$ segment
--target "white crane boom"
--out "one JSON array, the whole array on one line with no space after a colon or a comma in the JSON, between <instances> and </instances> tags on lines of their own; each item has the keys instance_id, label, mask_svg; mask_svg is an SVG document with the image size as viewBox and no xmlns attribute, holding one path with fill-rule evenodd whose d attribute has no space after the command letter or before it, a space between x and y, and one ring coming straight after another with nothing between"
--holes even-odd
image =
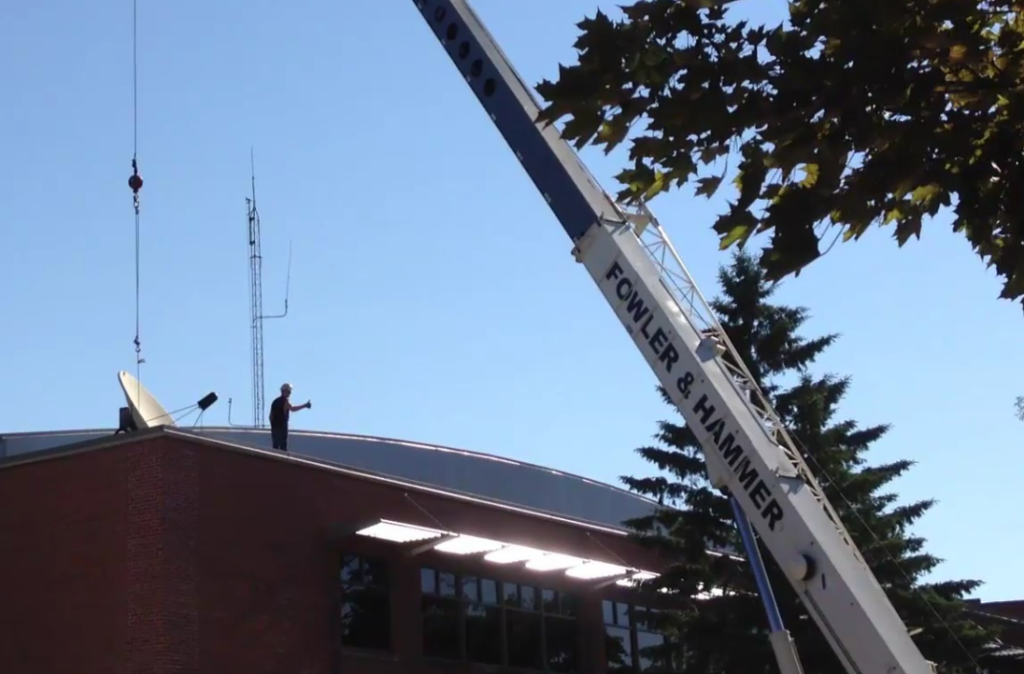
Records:
<instances>
[{"instance_id":1,"label":"white crane boom","mask_svg":"<svg viewBox=\"0 0 1024 674\"><path fill-rule=\"evenodd\" d=\"M536 122L540 109L531 92L465 0L413 0L423 16L573 242L573 255L587 270L702 444L712 484L732 495L850 674L932 674L935 668L922 655L775 414L752 379L652 213L643 205L637 210L619 205L603 191L556 128Z\"/></svg>"}]
</instances>

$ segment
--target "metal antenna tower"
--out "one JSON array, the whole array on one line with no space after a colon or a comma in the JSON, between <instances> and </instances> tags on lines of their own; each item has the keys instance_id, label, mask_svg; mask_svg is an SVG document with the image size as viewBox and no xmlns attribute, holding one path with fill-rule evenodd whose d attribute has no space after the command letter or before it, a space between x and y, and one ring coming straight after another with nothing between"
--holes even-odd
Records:
<instances>
[{"instance_id":1,"label":"metal antenna tower","mask_svg":"<svg viewBox=\"0 0 1024 674\"><path fill-rule=\"evenodd\" d=\"M251 334L252 390L253 427L262 428L267 424L264 418L265 387L264 378L264 323L266 319L282 318L287 316L290 285L291 255L291 243L289 247L289 259L283 313L275 315L264 315L263 309L261 230L259 214L256 205L254 155L252 149L250 154L251 172L251 196L246 198L248 226Z\"/></svg>"}]
</instances>

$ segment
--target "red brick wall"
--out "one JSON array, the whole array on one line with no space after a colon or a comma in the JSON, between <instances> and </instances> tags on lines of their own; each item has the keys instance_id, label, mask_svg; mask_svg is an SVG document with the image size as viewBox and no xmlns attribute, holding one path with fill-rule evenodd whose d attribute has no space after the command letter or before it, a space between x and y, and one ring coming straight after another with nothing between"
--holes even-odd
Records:
<instances>
[{"instance_id":1,"label":"red brick wall","mask_svg":"<svg viewBox=\"0 0 1024 674\"><path fill-rule=\"evenodd\" d=\"M120 451L107 451L0 469L0 672L7 674L116 674L124 671L122 657L126 634L125 611L126 567L125 468Z\"/></svg>"},{"instance_id":2,"label":"red brick wall","mask_svg":"<svg viewBox=\"0 0 1024 674\"><path fill-rule=\"evenodd\" d=\"M1017 620L1024 620L1024 601L1020 600L1014 600L1012 601L1001 601L978 603L976 606L977 610L999 616L1010 618Z\"/></svg>"},{"instance_id":3,"label":"red brick wall","mask_svg":"<svg viewBox=\"0 0 1024 674\"><path fill-rule=\"evenodd\" d=\"M999 638L1003 643L1019 647L1024 647L1024 601L1016 600L1015 601L981 602L975 602L971 607L985 615L1005 618L1010 620L991 619L991 623L999 629L1000 633Z\"/></svg>"},{"instance_id":4,"label":"red brick wall","mask_svg":"<svg viewBox=\"0 0 1024 674\"><path fill-rule=\"evenodd\" d=\"M412 671L443 672L462 667L418 665L421 637L416 602L419 560L403 556L395 546L362 539L346 539L347 550L390 554L394 562L394 656L381 658L342 652L335 645L338 557L337 527L382 517L435 526L426 512L451 529L584 556L610 558L608 549L643 568L656 568L655 561L620 537L587 533L580 528L461 502L440 495L420 494L269 457L234 452L163 436L136 443L0 469L0 674L186 674L236 672L251 674L387 674ZM582 644L583 671L600 671L599 638ZM599 603L595 597L580 619L599 634Z\"/></svg>"},{"instance_id":5,"label":"red brick wall","mask_svg":"<svg viewBox=\"0 0 1024 674\"><path fill-rule=\"evenodd\" d=\"M126 574L127 598L126 673L131 674L191 674L199 671L199 628L196 555L199 517L198 480L198 448L174 444L165 439L159 439L137 446L117 450L123 458L125 492L125 530L127 554Z\"/></svg>"},{"instance_id":6,"label":"red brick wall","mask_svg":"<svg viewBox=\"0 0 1024 674\"><path fill-rule=\"evenodd\" d=\"M181 674L199 672L195 552L198 517L196 448L172 446L168 439L156 438L139 443L4 468L0 473L0 671L4 674Z\"/></svg>"}]
</instances>

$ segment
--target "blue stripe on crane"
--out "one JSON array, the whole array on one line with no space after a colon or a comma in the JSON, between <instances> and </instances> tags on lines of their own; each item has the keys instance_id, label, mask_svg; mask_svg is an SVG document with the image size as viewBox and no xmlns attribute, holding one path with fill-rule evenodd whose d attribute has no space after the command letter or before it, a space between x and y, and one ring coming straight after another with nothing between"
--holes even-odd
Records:
<instances>
[{"instance_id":1,"label":"blue stripe on crane","mask_svg":"<svg viewBox=\"0 0 1024 674\"><path fill-rule=\"evenodd\" d=\"M413 0L416 5L489 116L528 174L571 239L576 242L591 226L602 220L623 221L619 211L582 163L571 146L562 139L556 127L535 122L540 111L533 95L465 0Z\"/></svg>"}]
</instances>

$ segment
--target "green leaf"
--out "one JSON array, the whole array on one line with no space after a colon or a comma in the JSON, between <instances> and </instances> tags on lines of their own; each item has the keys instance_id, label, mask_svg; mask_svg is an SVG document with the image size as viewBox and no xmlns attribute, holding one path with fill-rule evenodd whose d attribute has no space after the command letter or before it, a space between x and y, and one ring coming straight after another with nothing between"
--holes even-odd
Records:
<instances>
[{"instance_id":1,"label":"green leaf","mask_svg":"<svg viewBox=\"0 0 1024 674\"><path fill-rule=\"evenodd\" d=\"M801 269L820 256L819 242L813 228L800 223L788 223L774 227L770 246L766 248L762 256L762 263L770 280L779 280L791 274L798 274Z\"/></svg>"},{"instance_id":2,"label":"green leaf","mask_svg":"<svg viewBox=\"0 0 1024 674\"><path fill-rule=\"evenodd\" d=\"M756 219L748 210L734 206L729 211L718 218L713 226L714 231L720 235L720 250L724 250L737 244L743 246L752 234L758 223Z\"/></svg>"},{"instance_id":3,"label":"green leaf","mask_svg":"<svg viewBox=\"0 0 1024 674\"><path fill-rule=\"evenodd\" d=\"M930 184L918 187L911 192L911 201L915 203L928 202L937 196L941 190L940 186L935 183L930 183Z\"/></svg>"},{"instance_id":4,"label":"green leaf","mask_svg":"<svg viewBox=\"0 0 1024 674\"><path fill-rule=\"evenodd\" d=\"M968 52L968 46L961 44L950 47L949 52L949 58L950 62L955 63L962 61L966 56Z\"/></svg>"},{"instance_id":5,"label":"green leaf","mask_svg":"<svg viewBox=\"0 0 1024 674\"><path fill-rule=\"evenodd\" d=\"M751 234L751 228L746 225L737 225L724 236L720 241L720 250L726 250L738 242L747 240Z\"/></svg>"},{"instance_id":6,"label":"green leaf","mask_svg":"<svg viewBox=\"0 0 1024 674\"><path fill-rule=\"evenodd\" d=\"M610 121L606 121L601 124L596 135L596 142L605 144L604 151L606 155L613 151L625 138L628 131L628 126L622 122L622 118L617 118Z\"/></svg>"},{"instance_id":7,"label":"green leaf","mask_svg":"<svg viewBox=\"0 0 1024 674\"><path fill-rule=\"evenodd\" d=\"M909 217L901 221L897 225L895 235L899 246L903 246L912 236L919 239L921 230L922 223L920 218Z\"/></svg>"},{"instance_id":8,"label":"green leaf","mask_svg":"<svg viewBox=\"0 0 1024 674\"><path fill-rule=\"evenodd\" d=\"M820 166L815 163L810 163L808 164L804 164L802 168L805 176L799 183L802 186L807 188L812 187L817 183L819 176L819 172Z\"/></svg>"},{"instance_id":9,"label":"green leaf","mask_svg":"<svg viewBox=\"0 0 1024 674\"><path fill-rule=\"evenodd\" d=\"M703 177L696 180L698 186L695 191L695 196L703 196L710 198L715 194L723 180L724 176Z\"/></svg>"},{"instance_id":10,"label":"green leaf","mask_svg":"<svg viewBox=\"0 0 1024 674\"><path fill-rule=\"evenodd\" d=\"M643 193L643 200L648 201L664 190L667 186L665 178L665 173L657 171L653 180Z\"/></svg>"}]
</instances>

